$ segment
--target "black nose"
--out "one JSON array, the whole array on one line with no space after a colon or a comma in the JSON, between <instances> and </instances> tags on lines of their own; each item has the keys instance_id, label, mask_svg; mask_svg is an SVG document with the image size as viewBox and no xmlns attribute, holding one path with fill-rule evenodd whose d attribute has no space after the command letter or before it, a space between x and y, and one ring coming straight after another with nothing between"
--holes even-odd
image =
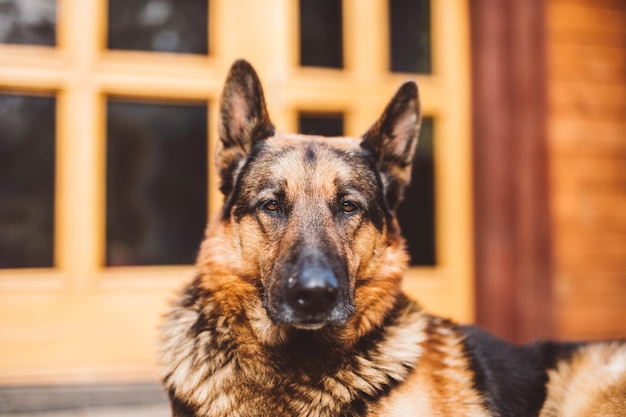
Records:
<instances>
[{"instance_id":1,"label":"black nose","mask_svg":"<svg viewBox=\"0 0 626 417\"><path fill-rule=\"evenodd\" d=\"M339 284L336 276L330 268L323 266L309 266L304 268L294 277L289 280L287 287L287 300L290 306L297 312L311 316L318 315L330 312L337 303L339 290Z\"/></svg>"}]
</instances>

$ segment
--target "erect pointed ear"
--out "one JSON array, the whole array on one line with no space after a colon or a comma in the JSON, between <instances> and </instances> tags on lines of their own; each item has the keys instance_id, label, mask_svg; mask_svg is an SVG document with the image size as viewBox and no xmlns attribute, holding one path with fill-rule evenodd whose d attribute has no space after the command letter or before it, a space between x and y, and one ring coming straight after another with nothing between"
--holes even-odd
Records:
<instances>
[{"instance_id":1,"label":"erect pointed ear","mask_svg":"<svg viewBox=\"0 0 626 417\"><path fill-rule=\"evenodd\" d=\"M388 205L391 210L395 210L402 199L404 189L410 181L411 175L411 166L417 144L421 120L419 98L417 84L412 80L402 85L385 109L381 116L368 131L364 136L360 147L369 151L375 159L383 181Z\"/></svg>"},{"instance_id":2,"label":"erect pointed ear","mask_svg":"<svg viewBox=\"0 0 626 417\"><path fill-rule=\"evenodd\" d=\"M274 127L271 122L267 111L261 83L253 67L247 62L243 60L237 60L232 66L229 72L221 98L218 131L220 140L216 152L216 165L221 178L221 191L227 196L232 190L237 173L255 142L262 140L274 135Z\"/></svg>"}]
</instances>

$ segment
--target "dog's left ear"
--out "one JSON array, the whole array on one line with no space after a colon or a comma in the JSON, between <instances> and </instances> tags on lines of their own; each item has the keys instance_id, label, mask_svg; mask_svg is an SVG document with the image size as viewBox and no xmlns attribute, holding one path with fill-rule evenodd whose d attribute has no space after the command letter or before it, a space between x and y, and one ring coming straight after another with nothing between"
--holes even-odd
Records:
<instances>
[{"instance_id":1,"label":"dog's left ear","mask_svg":"<svg viewBox=\"0 0 626 417\"><path fill-rule=\"evenodd\" d=\"M384 183L388 206L392 211L396 209L402 199L404 188L409 184L411 176L411 167L418 140L421 118L419 98L417 84L412 80L402 85L385 109L381 116L368 131L364 136L360 146L369 151L375 158Z\"/></svg>"},{"instance_id":2,"label":"dog's left ear","mask_svg":"<svg viewBox=\"0 0 626 417\"><path fill-rule=\"evenodd\" d=\"M246 60L238 60L231 66L224 88L220 104L220 112L218 130L220 140L216 152L216 163L221 179L221 190L225 196L232 192L237 171L245 160L254 143L274 135L274 127L270 120L266 106L261 83L253 67Z\"/></svg>"}]
</instances>

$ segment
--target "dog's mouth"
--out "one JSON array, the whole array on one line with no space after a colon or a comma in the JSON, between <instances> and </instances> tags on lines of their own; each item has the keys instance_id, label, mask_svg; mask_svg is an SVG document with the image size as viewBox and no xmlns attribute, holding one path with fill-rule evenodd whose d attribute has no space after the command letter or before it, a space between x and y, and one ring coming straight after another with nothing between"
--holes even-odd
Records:
<instances>
[{"instance_id":1,"label":"dog's mouth","mask_svg":"<svg viewBox=\"0 0 626 417\"><path fill-rule=\"evenodd\" d=\"M342 299L335 303L330 309L315 313L296 308L283 300L270 300L270 297L265 297L263 304L268 315L274 324L290 326L297 329L315 331L330 326L342 326L349 320L354 311L353 303L346 299Z\"/></svg>"},{"instance_id":2,"label":"dog's mouth","mask_svg":"<svg viewBox=\"0 0 626 417\"><path fill-rule=\"evenodd\" d=\"M291 323L291 325L295 328L302 330L306 330L311 331L319 330L326 326L329 322L311 322L309 323L305 322L301 322L299 323Z\"/></svg>"}]
</instances>

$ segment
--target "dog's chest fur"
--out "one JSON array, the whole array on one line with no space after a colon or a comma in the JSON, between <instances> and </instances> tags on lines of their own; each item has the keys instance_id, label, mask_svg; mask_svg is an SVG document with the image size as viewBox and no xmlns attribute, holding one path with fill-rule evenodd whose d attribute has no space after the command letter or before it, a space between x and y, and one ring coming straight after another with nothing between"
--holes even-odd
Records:
<instances>
[{"instance_id":1,"label":"dog's chest fur","mask_svg":"<svg viewBox=\"0 0 626 417\"><path fill-rule=\"evenodd\" d=\"M402 297L382 324L348 349L309 331L293 331L284 343L267 347L259 343L244 313L239 316L225 315L210 293L204 293L192 285L181 303L169 314L163 329L165 334L171 336L162 350L163 378L170 391L174 416L280 416L397 416L423 412L446 415L443 410L450 408L458 411L460 406L470 415L482 415L482 401L473 388L471 374L463 378L467 364L456 329L452 324L427 315L414 303ZM408 389L418 394L412 396L400 395L402 402L397 402L394 393Z\"/></svg>"}]
</instances>

